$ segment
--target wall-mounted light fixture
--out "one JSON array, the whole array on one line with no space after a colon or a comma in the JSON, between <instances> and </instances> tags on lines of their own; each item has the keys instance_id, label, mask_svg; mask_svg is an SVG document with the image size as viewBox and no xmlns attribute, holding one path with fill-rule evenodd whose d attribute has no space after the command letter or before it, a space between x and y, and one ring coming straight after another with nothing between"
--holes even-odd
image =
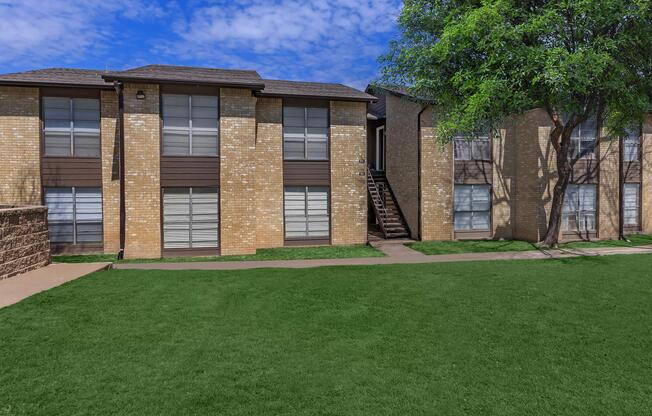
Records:
<instances>
[{"instance_id":1,"label":"wall-mounted light fixture","mask_svg":"<svg viewBox=\"0 0 652 416\"><path fill-rule=\"evenodd\" d=\"M136 98L139 100L142 100L146 98L145 94L142 90L138 90L136 94Z\"/></svg>"}]
</instances>

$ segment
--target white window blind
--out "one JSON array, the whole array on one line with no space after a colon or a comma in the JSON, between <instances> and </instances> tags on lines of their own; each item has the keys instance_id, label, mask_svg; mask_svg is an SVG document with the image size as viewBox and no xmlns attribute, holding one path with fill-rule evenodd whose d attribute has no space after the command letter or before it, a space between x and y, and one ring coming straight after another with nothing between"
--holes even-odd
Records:
<instances>
[{"instance_id":1,"label":"white window blind","mask_svg":"<svg viewBox=\"0 0 652 416\"><path fill-rule=\"evenodd\" d=\"M571 145L570 154L573 159L590 159L594 157L597 133L597 119L593 116L577 126L571 134Z\"/></svg>"},{"instance_id":2,"label":"white window blind","mask_svg":"<svg viewBox=\"0 0 652 416\"><path fill-rule=\"evenodd\" d=\"M453 142L454 148L454 156L455 160L484 160L486 161L491 160L491 148L488 134L487 136L483 136L473 139L458 136L454 138Z\"/></svg>"},{"instance_id":3,"label":"white window blind","mask_svg":"<svg viewBox=\"0 0 652 416\"><path fill-rule=\"evenodd\" d=\"M491 204L490 185L455 185L454 190L454 224L455 230L461 231L480 230L490 230L490 210Z\"/></svg>"},{"instance_id":4,"label":"white window blind","mask_svg":"<svg viewBox=\"0 0 652 416\"><path fill-rule=\"evenodd\" d=\"M639 225L640 188L640 185L636 183L625 183L623 191L623 198L624 224L625 226L634 227Z\"/></svg>"},{"instance_id":5,"label":"white window blind","mask_svg":"<svg viewBox=\"0 0 652 416\"><path fill-rule=\"evenodd\" d=\"M329 237L328 188L324 187L300 186L293 186L291 187L285 187L285 234L286 238Z\"/></svg>"},{"instance_id":6,"label":"white window blind","mask_svg":"<svg viewBox=\"0 0 652 416\"><path fill-rule=\"evenodd\" d=\"M43 97L43 116L44 152L46 156L55 156L100 157L100 103L98 99L58 97Z\"/></svg>"},{"instance_id":7,"label":"white window blind","mask_svg":"<svg viewBox=\"0 0 652 416\"><path fill-rule=\"evenodd\" d=\"M219 124L218 117L218 96L167 94L162 94L163 142L162 154L166 156L218 156L218 147Z\"/></svg>"},{"instance_id":8,"label":"white window blind","mask_svg":"<svg viewBox=\"0 0 652 416\"><path fill-rule=\"evenodd\" d=\"M45 202L48 208L48 222L51 242L56 243L81 244L95 244L102 243L103 238L102 221L102 197L100 188L89 188L68 187L64 188L45 188Z\"/></svg>"},{"instance_id":9,"label":"white window blind","mask_svg":"<svg viewBox=\"0 0 652 416\"><path fill-rule=\"evenodd\" d=\"M562 229L565 231L594 231L596 224L596 201L597 195L596 186L591 184L584 184L580 185L574 184L570 184L567 188L564 200L562 215Z\"/></svg>"},{"instance_id":10,"label":"white window blind","mask_svg":"<svg viewBox=\"0 0 652 416\"><path fill-rule=\"evenodd\" d=\"M634 128L632 129L628 129L627 135L624 139L623 152L623 161L639 161L640 137L641 132L639 128Z\"/></svg>"},{"instance_id":11,"label":"white window blind","mask_svg":"<svg viewBox=\"0 0 652 416\"><path fill-rule=\"evenodd\" d=\"M164 188L163 193L163 232L164 248L168 249L183 248L217 248L219 244L219 196L217 188Z\"/></svg>"},{"instance_id":12,"label":"white window blind","mask_svg":"<svg viewBox=\"0 0 652 416\"><path fill-rule=\"evenodd\" d=\"M285 106L283 112L284 148L284 158L287 160L328 160L328 108L294 107Z\"/></svg>"}]
</instances>

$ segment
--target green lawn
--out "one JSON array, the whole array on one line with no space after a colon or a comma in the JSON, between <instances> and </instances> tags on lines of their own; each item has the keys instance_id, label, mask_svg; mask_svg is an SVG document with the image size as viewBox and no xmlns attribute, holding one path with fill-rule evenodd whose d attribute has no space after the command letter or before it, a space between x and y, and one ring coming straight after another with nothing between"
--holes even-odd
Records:
<instances>
[{"instance_id":1,"label":"green lawn","mask_svg":"<svg viewBox=\"0 0 652 416\"><path fill-rule=\"evenodd\" d=\"M420 241L408 244L410 248L421 252L427 255L485 252L529 251L537 249L536 245L528 242L517 240L467 240L463 241ZM631 241L616 240L580 241L560 244L559 248L577 249L586 248L615 247L629 247L652 244L652 235L634 234L626 237Z\"/></svg>"},{"instance_id":2,"label":"green lawn","mask_svg":"<svg viewBox=\"0 0 652 416\"><path fill-rule=\"evenodd\" d=\"M93 274L0 310L0 415L501 415L652 415L652 255L632 255L546 260L234 271L169 271L115 270Z\"/></svg>"},{"instance_id":3,"label":"green lawn","mask_svg":"<svg viewBox=\"0 0 652 416\"><path fill-rule=\"evenodd\" d=\"M53 256L53 262L60 263L114 262L125 263L173 262L187 262L208 261L212 262L233 261L289 260L312 259L350 258L373 257L383 257L384 254L370 246L364 245L354 245L350 246L327 246L305 247L289 247L265 249L258 249L255 255L220 256L202 257L172 257L160 259L138 259L117 261L116 256L111 254L60 255Z\"/></svg>"}]
</instances>

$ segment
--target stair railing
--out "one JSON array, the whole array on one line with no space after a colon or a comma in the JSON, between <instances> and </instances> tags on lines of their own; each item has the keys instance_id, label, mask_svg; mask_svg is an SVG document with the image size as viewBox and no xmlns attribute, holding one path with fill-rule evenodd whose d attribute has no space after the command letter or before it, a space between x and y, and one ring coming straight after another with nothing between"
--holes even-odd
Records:
<instances>
[{"instance_id":1,"label":"stair railing","mask_svg":"<svg viewBox=\"0 0 652 416\"><path fill-rule=\"evenodd\" d=\"M387 209L386 202L384 196L384 188L382 194L382 196L379 187L372 175L370 166L367 166L368 190L370 195L372 199L374 211L380 227L383 234L386 239L387 237L387 232L385 227L385 223L387 218Z\"/></svg>"}]
</instances>

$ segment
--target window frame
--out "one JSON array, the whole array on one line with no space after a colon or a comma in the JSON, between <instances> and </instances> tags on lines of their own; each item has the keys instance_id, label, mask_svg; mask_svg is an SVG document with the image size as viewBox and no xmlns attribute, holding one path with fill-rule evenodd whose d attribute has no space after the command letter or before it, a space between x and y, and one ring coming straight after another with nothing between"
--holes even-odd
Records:
<instances>
[{"instance_id":1,"label":"window frame","mask_svg":"<svg viewBox=\"0 0 652 416\"><path fill-rule=\"evenodd\" d=\"M102 101L100 96L70 93L71 94L62 94L48 90L40 95L40 119L41 155L46 158L65 158L88 159L100 159L102 155ZM79 130L80 135L83 133L88 134L97 135L97 155L77 155L75 141L75 110L74 101L81 100L93 100L97 102L97 121L98 125L97 130L83 132ZM46 127L46 99L64 99L68 100L69 120L69 127L64 130L51 130ZM68 154L64 155L55 155L47 153L47 142L46 137L48 132L59 133L65 133L61 136L68 135Z\"/></svg>"},{"instance_id":2,"label":"window frame","mask_svg":"<svg viewBox=\"0 0 652 416\"><path fill-rule=\"evenodd\" d=\"M641 125L636 128L636 136L633 138L631 134L623 137L623 145L622 156L623 162L629 163L634 162L639 162L641 159L642 129ZM636 148L636 158L632 159L627 158L628 153L627 150L628 146ZM635 146L631 146L631 142L635 142Z\"/></svg>"},{"instance_id":3,"label":"window frame","mask_svg":"<svg viewBox=\"0 0 652 416\"><path fill-rule=\"evenodd\" d=\"M72 242L64 242L52 241L50 234L48 235L52 244L56 246L86 246L99 247L103 246L104 240L104 220L103 191L102 187L74 186L49 186L43 188L43 194L44 204L47 208L47 194L49 189L63 189L70 190L72 209L72 217L71 221L51 220L49 217L50 210L48 208L48 233L50 233L50 224L72 224ZM77 216L78 205L77 196L78 189L88 189L99 190L100 204L100 211L101 219L99 222L100 228L100 237L99 241L78 242L78 224L97 224L98 221L78 221Z\"/></svg>"},{"instance_id":4,"label":"window frame","mask_svg":"<svg viewBox=\"0 0 652 416\"><path fill-rule=\"evenodd\" d=\"M283 190L283 233L284 241L288 242L315 241L331 241L332 229L331 206L331 191L330 186L322 185L284 185ZM328 225L328 230L326 235L322 235L312 236L308 235L302 236L287 236L286 196L287 188L303 188L304 196L304 210L305 216L306 234L309 234L310 215L308 215L308 203L309 199L308 197L309 189L311 188L326 189L326 206Z\"/></svg>"},{"instance_id":5,"label":"window frame","mask_svg":"<svg viewBox=\"0 0 652 416\"><path fill-rule=\"evenodd\" d=\"M595 117L592 117L577 125L570 138L570 148L569 150L571 159L576 160L592 160L596 159L596 150L598 145L599 127L596 119L595 121L596 127L591 136L585 135L582 126L586 123L595 119ZM588 153L582 154L583 142L587 142L590 138L592 141L592 150Z\"/></svg>"},{"instance_id":6,"label":"window frame","mask_svg":"<svg viewBox=\"0 0 652 416\"><path fill-rule=\"evenodd\" d=\"M205 93L197 91L178 91L174 90L169 92L163 91L159 93L160 107L160 153L161 157L197 158L206 157L215 158L220 157L221 127L221 107L220 109L221 97L218 90L212 93L207 92ZM216 117L217 123L215 131L216 133L216 153L209 155L201 155L193 154L193 135L192 114L192 96L213 97L217 98ZM185 96L188 100L188 126L183 128L166 128L165 124L164 107L164 96ZM166 131L173 133L187 129L188 135L188 155L179 155L165 154L164 149Z\"/></svg>"},{"instance_id":7,"label":"window frame","mask_svg":"<svg viewBox=\"0 0 652 416\"><path fill-rule=\"evenodd\" d=\"M161 247L163 252L199 252L214 253L221 249L221 195L219 186L165 186L161 188L161 218L160 222L161 232ZM165 220L165 191L170 189L183 190L188 190L188 247L166 247L165 232L166 221ZM212 224L212 222L206 221L193 221L193 190L204 189L214 190L217 198L216 246L212 247L203 246L199 247L193 247L193 223Z\"/></svg>"},{"instance_id":8,"label":"window frame","mask_svg":"<svg viewBox=\"0 0 652 416\"><path fill-rule=\"evenodd\" d=\"M476 138L469 138L465 136L455 136L453 139L453 151L454 161L474 161L491 162L493 159L492 136L489 132L487 135L480 136ZM475 157L477 146L481 142L486 143L488 150L489 158L477 158ZM468 152L470 156L467 158L462 158L458 157L456 150L458 144L463 144L469 146Z\"/></svg>"},{"instance_id":9,"label":"window frame","mask_svg":"<svg viewBox=\"0 0 652 416\"><path fill-rule=\"evenodd\" d=\"M628 182L623 184L623 199L622 203L623 209L623 227L629 229L640 229L641 223L641 183ZM625 199L626 195L626 189L631 187L635 187L636 191L636 204L634 208L627 208ZM636 224L628 224L626 221L626 211L635 211L636 215L635 216L636 220Z\"/></svg>"},{"instance_id":10,"label":"window frame","mask_svg":"<svg viewBox=\"0 0 652 416\"><path fill-rule=\"evenodd\" d=\"M282 129L282 145L283 161L296 162L326 162L330 161L331 131L331 119L330 108L329 106L302 102L298 103L288 102L283 102L282 107L281 121ZM304 113L304 121L303 146L304 158L290 158L286 157L286 131L285 118L287 108L302 108ZM322 109L326 111L326 135L325 139L326 147L326 151L325 158L308 158L308 127L308 109Z\"/></svg>"},{"instance_id":11,"label":"window frame","mask_svg":"<svg viewBox=\"0 0 652 416\"><path fill-rule=\"evenodd\" d=\"M598 225L599 206L598 208L599 196L598 194L599 190L597 184L585 183L581 184L568 184L564 198L562 209L562 219L561 230L565 233L592 233L597 232ZM587 188L592 188L594 197L593 206L593 210L589 210L583 209L583 203L582 190ZM571 191L572 187L577 188L577 201L574 201L576 209L570 213L567 209L567 200L569 191ZM589 229L584 228L585 221L581 221L586 218L587 214L593 214L593 228ZM568 226L567 216L574 215L576 224L578 224L578 227L573 229Z\"/></svg>"},{"instance_id":12,"label":"window frame","mask_svg":"<svg viewBox=\"0 0 652 416\"><path fill-rule=\"evenodd\" d=\"M493 206L492 189L492 185L487 183L483 184L463 184L454 184L453 191L453 229L455 233L484 232L492 232L492 210ZM455 197L456 193L455 191L457 187L470 188L471 190L470 198L471 210L458 210ZM476 188L487 188L488 194L488 210L473 210L473 193ZM475 213L486 213L488 216L488 228L473 228L473 218ZM456 218L458 213L470 213L470 228L466 229L460 229L456 227Z\"/></svg>"}]
</instances>

